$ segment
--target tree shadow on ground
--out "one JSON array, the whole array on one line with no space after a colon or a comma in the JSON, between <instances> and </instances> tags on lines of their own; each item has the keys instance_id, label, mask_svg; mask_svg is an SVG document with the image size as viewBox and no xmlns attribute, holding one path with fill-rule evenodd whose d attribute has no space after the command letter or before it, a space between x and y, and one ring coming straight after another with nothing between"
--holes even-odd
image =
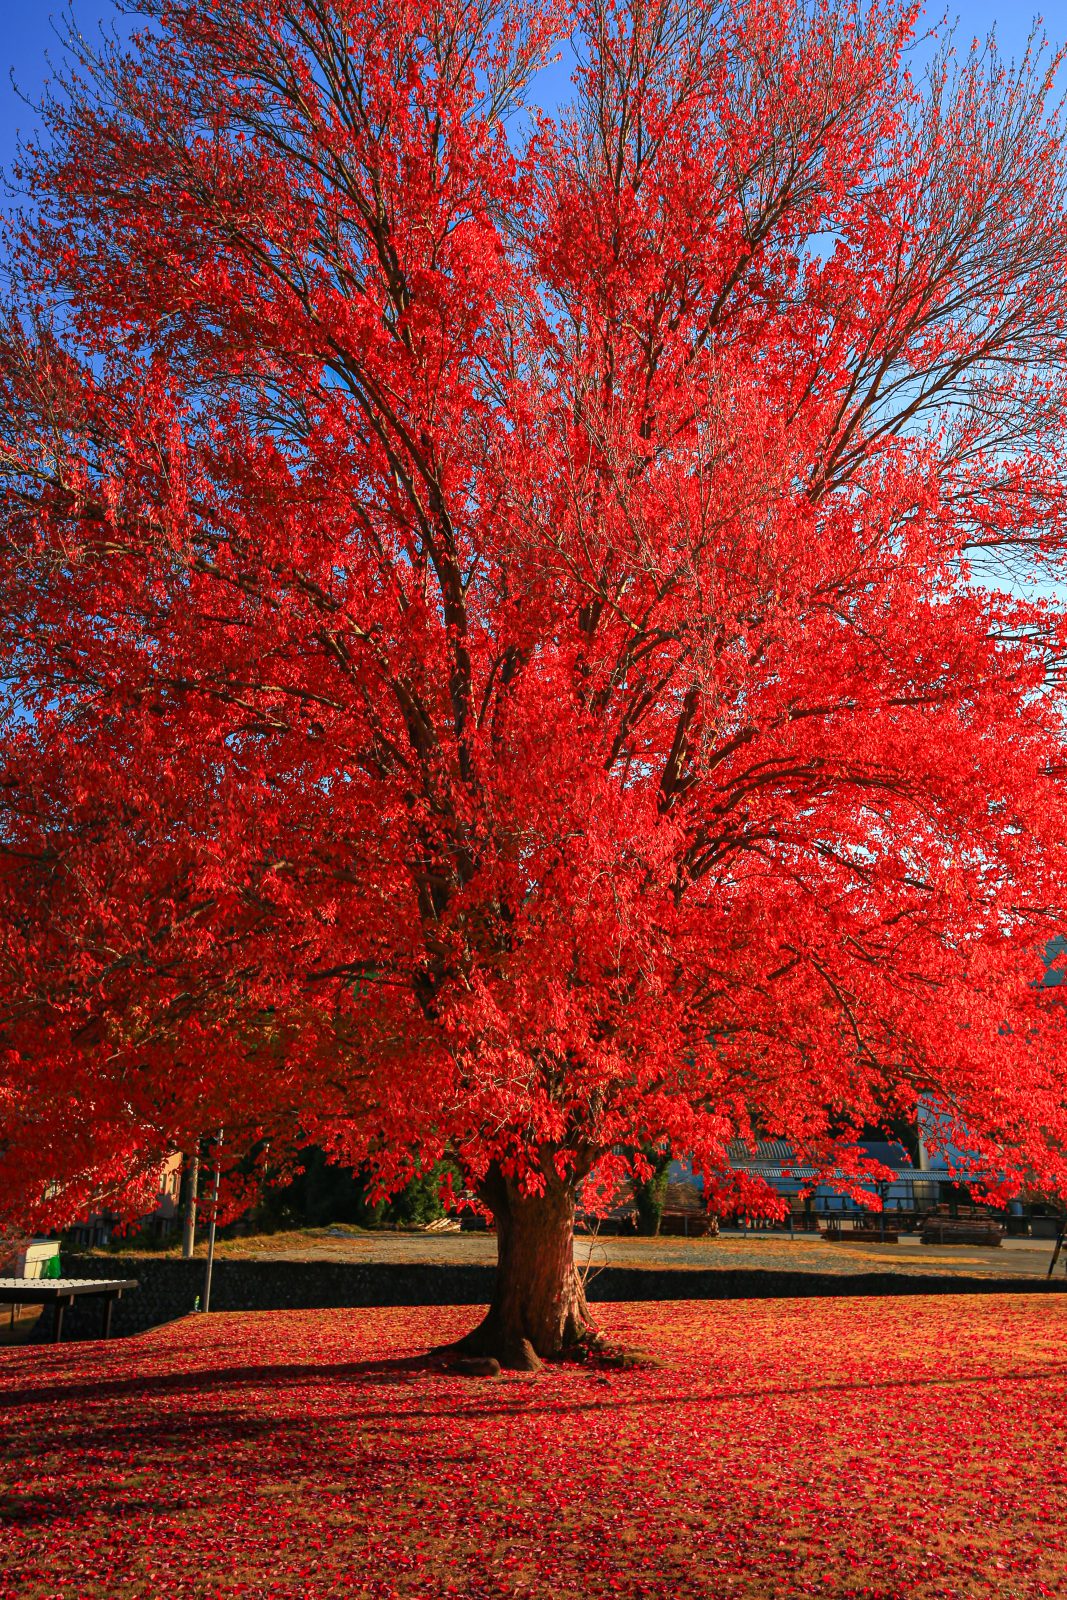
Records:
<instances>
[{"instance_id":1,"label":"tree shadow on ground","mask_svg":"<svg viewBox=\"0 0 1067 1600\"><path fill-rule=\"evenodd\" d=\"M6 1389L0 1383L0 1410L51 1405L59 1401L98 1400L125 1395L153 1396L227 1387L268 1386L295 1386L309 1381L348 1380L370 1385L391 1383L424 1375L439 1375L446 1370L440 1359L422 1353L414 1356L334 1363L276 1364L199 1367L184 1372L127 1376L111 1379L105 1377L73 1384L50 1382L44 1374L31 1385Z\"/></svg>"},{"instance_id":2,"label":"tree shadow on ground","mask_svg":"<svg viewBox=\"0 0 1067 1600\"><path fill-rule=\"evenodd\" d=\"M577 1378L612 1389L603 1399L591 1393L572 1400L547 1395L533 1378L466 1376L450 1371L447 1363L429 1353L403 1357L348 1362L204 1367L182 1372L95 1380L74 1384L50 1383L42 1378L30 1387L0 1389L0 1410L9 1411L83 1400L94 1402L124 1396L152 1397L264 1386L273 1390L331 1380L366 1387L412 1384L420 1377L443 1377L468 1384L499 1386L501 1382L510 1394L518 1380L526 1406L559 1415L618 1408L664 1409L695 1404L746 1402L820 1395L885 1392L906 1389L947 1389L1053 1380L1067 1372L1067 1362L1057 1362L1035 1369L924 1377L904 1375L884 1379L728 1388L711 1384L691 1388L685 1393L658 1394L651 1383L632 1387L622 1395L611 1376L572 1367ZM515 1401L501 1406L462 1407L452 1410L439 1404L404 1409L404 1417L483 1417L514 1414ZM397 1416L396 1411L378 1412L360 1409L359 1416L368 1421Z\"/></svg>"}]
</instances>

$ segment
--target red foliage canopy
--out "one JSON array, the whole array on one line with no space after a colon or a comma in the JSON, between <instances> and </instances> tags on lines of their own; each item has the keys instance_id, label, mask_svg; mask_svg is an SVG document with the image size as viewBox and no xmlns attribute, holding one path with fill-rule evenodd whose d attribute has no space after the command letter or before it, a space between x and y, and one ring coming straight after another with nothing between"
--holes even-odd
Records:
<instances>
[{"instance_id":1,"label":"red foliage canopy","mask_svg":"<svg viewBox=\"0 0 1067 1600\"><path fill-rule=\"evenodd\" d=\"M2 650L9 663L0 820L0 1198L19 1214L61 1221L105 1196L128 1205L162 1153L223 1124L234 1146L316 1140L401 1182L414 1158L453 1150L474 1182L492 1165L526 1186L580 1177L620 1149L671 1145L714 1173L730 1136L781 1134L824 1169L849 1170L856 1131L931 1102L984 1169L1067 1188L1061 1013L1035 979L1067 901L1056 590L1017 582L1019 560L1054 583L1067 560L1067 143L1046 102L1053 64L1039 53L1010 68L989 48L909 74L915 13L891 0L800 7L787 0L530 6L505 0L139 0L147 25L131 46L86 51L46 108L47 137L23 157L34 204L8 222L17 288L0 346ZM572 29L579 46L574 106L554 119L529 110L538 70Z\"/></svg>"}]
</instances>

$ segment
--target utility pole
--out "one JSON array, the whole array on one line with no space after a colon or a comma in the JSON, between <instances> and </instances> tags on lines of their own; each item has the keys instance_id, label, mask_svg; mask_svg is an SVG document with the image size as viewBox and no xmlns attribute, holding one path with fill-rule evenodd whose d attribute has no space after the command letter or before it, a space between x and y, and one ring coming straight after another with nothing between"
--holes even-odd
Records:
<instances>
[{"instance_id":1,"label":"utility pole","mask_svg":"<svg viewBox=\"0 0 1067 1600\"><path fill-rule=\"evenodd\" d=\"M208 1238L208 1244L204 1284L203 1313L209 1312L210 1304L217 1215L220 1187L220 1177L221 1149L223 1137L223 1130L220 1126L217 1137L216 1146L213 1192Z\"/></svg>"},{"instance_id":2,"label":"utility pole","mask_svg":"<svg viewBox=\"0 0 1067 1600\"><path fill-rule=\"evenodd\" d=\"M191 1259L194 1253L197 1210L197 1193L199 1177L199 1155L197 1150L188 1158L187 1171L187 1192L183 1231L182 1254L183 1259Z\"/></svg>"}]
</instances>

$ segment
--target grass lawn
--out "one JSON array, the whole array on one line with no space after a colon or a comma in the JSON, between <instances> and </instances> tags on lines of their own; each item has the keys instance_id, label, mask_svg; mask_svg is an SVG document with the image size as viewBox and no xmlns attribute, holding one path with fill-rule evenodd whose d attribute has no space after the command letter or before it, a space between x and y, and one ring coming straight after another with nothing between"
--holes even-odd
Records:
<instances>
[{"instance_id":1,"label":"grass lawn","mask_svg":"<svg viewBox=\"0 0 1067 1600\"><path fill-rule=\"evenodd\" d=\"M604 1330L657 1356L660 1369L616 1372L550 1367L536 1377L464 1378L420 1369L418 1352L470 1326L470 1309L266 1313L192 1318L125 1342L0 1350L0 1596L21 1600L250 1595L556 1600L827 1596L930 1600L1067 1595L1067 1297L978 1296L599 1307Z\"/></svg>"}]
</instances>

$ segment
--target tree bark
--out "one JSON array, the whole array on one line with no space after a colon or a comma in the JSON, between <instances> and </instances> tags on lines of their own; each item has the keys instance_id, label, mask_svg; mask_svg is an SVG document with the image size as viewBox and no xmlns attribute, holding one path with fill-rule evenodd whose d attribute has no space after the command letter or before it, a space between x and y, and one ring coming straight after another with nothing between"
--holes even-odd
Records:
<instances>
[{"instance_id":1,"label":"tree bark","mask_svg":"<svg viewBox=\"0 0 1067 1600\"><path fill-rule=\"evenodd\" d=\"M197 1209L197 1193L199 1177L199 1154L195 1152L187 1158L186 1171L186 1200L183 1232L182 1259L189 1259L193 1256L195 1244Z\"/></svg>"},{"instance_id":2,"label":"tree bark","mask_svg":"<svg viewBox=\"0 0 1067 1600\"><path fill-rule=\"evenodd\" d=\"M495 1358L503 1366L519 1370L534 1370L542 1359L561 1358L597 1337L587 1306L582 1283L574 1262L575 1191L573 1184L551 1176L542 1195L524 1197L512 1182L493 1169L479 1187L479 1196L491 1211L496 1225L498 1263L494 1298L483 1322L454 1347L456 1354Z\"/></svg>"}]
</instances>

